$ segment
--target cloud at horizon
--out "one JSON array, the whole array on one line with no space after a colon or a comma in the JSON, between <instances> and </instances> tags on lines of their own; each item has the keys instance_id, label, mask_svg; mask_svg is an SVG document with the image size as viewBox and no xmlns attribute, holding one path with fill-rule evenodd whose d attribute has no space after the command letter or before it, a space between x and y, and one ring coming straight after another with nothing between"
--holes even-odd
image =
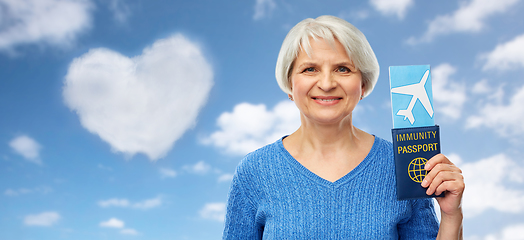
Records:
<instances>
[{"instance_id":1,"label":"cloud at horizon","mask_svg":"<svg viewBox=\"0 0 524 240\"><path fill-rule=\"evenodd\" d=\"M263 104L254 105L249 103L242 103L238 104L234 107L232 112L225 112L220 115L217 120L217 125L219 130L202 139L202 144L211 145L223 150L227 153L237 155L242 155L268 144L285 135L294 132L300 125L300 121L298 109L292 101L285 100L278 103L271 111Z\"/></svg>"}]
</instances>

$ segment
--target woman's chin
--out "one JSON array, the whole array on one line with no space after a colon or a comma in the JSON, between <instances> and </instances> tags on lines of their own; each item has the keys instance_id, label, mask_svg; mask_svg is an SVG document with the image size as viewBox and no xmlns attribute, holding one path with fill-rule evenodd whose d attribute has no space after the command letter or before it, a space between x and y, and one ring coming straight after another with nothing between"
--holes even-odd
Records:
<instances>
[{"instance_id":1,"label":"woman's chin","mask_svg":"<svg viewBox=\"0 0 524 240\"><path fill-rule=\"evenodd\" d=\"M306 117L306 121L310 123L322 125L330 125L351 124L351 114L347 114L343 115L339 114L329 114L325 113L327 114L319 114L316 116L312 116Z\"/></svg>"}]
</instances>

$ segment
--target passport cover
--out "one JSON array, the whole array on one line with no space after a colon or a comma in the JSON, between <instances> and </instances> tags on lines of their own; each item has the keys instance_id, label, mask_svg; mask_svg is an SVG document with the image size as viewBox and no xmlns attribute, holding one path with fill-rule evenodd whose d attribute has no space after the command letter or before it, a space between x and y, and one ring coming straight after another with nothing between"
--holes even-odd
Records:
<instances>
[{"instance_id":1,"label":"passport cover","mask_svg":"<svg viewBox=\"0 0 524 240\"><path fill-rule=\"evenodd\" d=\"M421 187L421 183L428 171L424 170L426 162L432 157L440 153L440 144L439 125L428 127L404 128L392 129L395 165L397 184L397 198L400 200L417 198L436 197L436 195L426 195L426 188ZM438 197L443 196L441 193Z\"/></svg>"}]
</instances>

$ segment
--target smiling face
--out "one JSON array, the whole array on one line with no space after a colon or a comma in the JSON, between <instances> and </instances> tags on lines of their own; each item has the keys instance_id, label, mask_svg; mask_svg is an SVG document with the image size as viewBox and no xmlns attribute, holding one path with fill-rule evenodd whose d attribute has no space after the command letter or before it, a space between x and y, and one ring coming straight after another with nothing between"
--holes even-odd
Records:
<instances>
[{"instance_id":1,"label":"smiling face","mask_svg":"<svg viewBox=\"0 0 524 240\"><path fill-rule=\"evenodd\" d=\"M351 123L352 112L362 96L364 90L361 73L355 66L338 40L335 40L334 46L322 39L310 39L310 45L311 47L310 56L302 49L299 53L293 65L291 76L292 91L293 99L300 110L303 122L308 121L319 124L336 124L349 121Z\"/></svg>"}]
</instances>

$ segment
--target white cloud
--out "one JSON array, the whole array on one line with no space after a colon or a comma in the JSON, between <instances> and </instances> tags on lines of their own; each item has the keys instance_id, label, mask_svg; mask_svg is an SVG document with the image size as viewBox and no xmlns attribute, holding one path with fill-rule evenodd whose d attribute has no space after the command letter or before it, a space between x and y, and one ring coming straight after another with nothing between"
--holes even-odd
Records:
<instances>
[{"instance_id":1,"label":"white cloud","mask_svg":"<svg viewBox=\"0 0 524 240\"><path fill-rule=\"evenodd\" d=\"M0 0L0 7L2 14L2 20L0 23L0 50L8 50L18 45L36 43L42 42L56 46L65 46L69 45L76 39L77 35L89 28L91 24L91 12L93 5L90 0Z\"/></svg>"},{"instance_id":2,"label":"white cloud","mask_svg":"<svg viewBox=\"0 0 524 240\"><path fill-rule=\"evenodd\" d=\"M466 184L466 188L463 198L463 204L464 214L466 218L474 217L489 209L493 209L499 211L509 213L520 213L524 212L524 176L521 174L524 169L506 155L500 154L474 162L461 164L458 156L452 154L448 157L454 162L458 162L457 166L461 167Z\"/></svg>"},{"instance_id":3,"label":"white cloud","mask_svg":"<svg viewBox=\"0 0 524 240\"><path fill-rule=\"evenodd\" d=\"M457 32L479 32L484 28L486 19L491 16L504 13L517 3L520 0L501 0L497 1L487 0L469 0L471 1L461 3L459 9L451 14L438 16L430 22L427 30L422 37L418 39L413 37L408 40L408 43L415 44L421 42L430 42L437 36Z\"/></svg>"},{"instance_id":4,"label":"white cloud","mask_svg":"<svg viewBox=\"0 0 524 240\"><path fill-rule=\"evenodd\" d=\"M219 176L218 181L219 182L230 182L233 178L233 174L223 174Z\"/></svg>"},{"instance_id":5,"label":"white cloud","mask_svg":"<svg viewBox=\"0 0 524 240\"><path fill-rule=\"evenodd\" d=\"M173 178L177 176L177 172L175 170L168 168L160 168L159 171L162 178Z\"/></svg>"},{"instance_id":6,"label":"white cloud","mask_svg":"<svg viewBox=\"0 0 524 240\"><path fill-rule=\"evenodd\" d=\"M482 237L476 236L476 235L465 238L468 240L524 240L524 223L518 223L520 224L516 224L507 226L498 233L494 234L490 234L486 236Z\"/></svg>"},{"instance_id":7,"label":"white cloud","mask_svg":"<svg viewBox=\"0 0 524 240\"><path fill-rule=\"evenodd\" d=\"M51 226L58 222L58 220L62 217L56 212L44 212L39 214L33 215L29 215L24 218L24 224L30 226Z\"/></svg>"},{"instance_id":8,"label":"white cloud","mask_svg":"<svg viewBox=\"0 0 524 240\"><path fill-rule=\"evenodd\" d=\"M159 40L150 47L146 48L140 56L129 58L111 50L102 48L92 49L87 53L73 60L69 67L64 83L63 94L66 105L78 114L82 126L110 144L113 150L131 156L137 153L146 154L152 161L165 156L176 140L180 138L184 132L195 125L197 115L205 103L213 83L213 70L205 58L199 46L187 39L181 33L168 38Z\"/></svg>"},{"instance_id":9,"label":"white cloud","mask_svg":"<svg viewBox=\"0 0 524 240\"><path fill-rule=\"evenodd\" d=\"M128 228L124 229L123 228L120 232L121 234L128 235L137 235L140 233L134 229Z\"/></svg>"},{"instance_id":10,"label":"white cloud","mask_svg":"<svg viewBox=\"0 0 524 240\"><path fill-rule=\"evenodd\" d=\"M211 166L203 161L200 161L193 165L187 165L183 166L183 169L191 173L198 174L202 174L202 175L207 173L211 170Z\"/></svg>"},{"instance_id":11,"label":"white cloud","mask_svg":"<svg viewBox=\"0 0 524 240\"><path fill-rule=\"evenodd\" d=\"M98 168L103 170L112 171L112 168L104 165L102 164L98 164Z\"/></svg>"},{"instance_id":12,"label":"white cloud","mask_svg":"<svg viewBox=\"0 0 524 240\"><path fill-rule=\"evenodd\" d=\"M34 192L30 189L21 188L17 190L9 189L7 189L4 193L5 195L10 196L16 196L24 194L28 194Z\"/></svg>"},{"instance_id":13,"label":"white cloud","mask_svg":"<svg viewBox=\"0 0 524 240\"><path fill-rule=\"evenodd\" d=\"M364 20L370 17L368 16L370 15L368 11L364 9L362 9L360 10L343 11L337 15L339 16L337 17L344 19L352 19L352 21ZM286 30L288 31L292 28L290 27L287 29Z\"/></svg>"},{"instance_id":14,"label":"white cloud","mask_svg":"<svg viewBox=\"0 0 524 240\"><path fill-rule=\"evenodd\" d=\"M493 69L500 70L506 70L520 67L524 68L524 34L516 37L508 42L497 45L493 51L489 53L482 54L480 58L487 60L484 66L483 65L483 70L489 70Z\"/></svg>"},{"instance_id":15,"label":"white cloud","mask_svg":"<svg viewBox=\"0 0 524 240\"><path fill-rule=\"evenodd\" d=\"M399 19L403 19L406 13L407 9L413 5L415 1L411 0L370 0L371 5L378 11L385 15L396 15Z\"/></svg>"},{"instance_id":16,"label":"white cloud","mask_svg":"<svg viewBox=\"0 0 524 240\"><path fill-rule=\"evenodd\" d=\"M247 103L241 103L235 106L232 112L225 112L221 114L217 120L217 124L220 129L212 134L208 137L202 140L203 143L215 146L224 149L227 153L242 155L257 149L297 130L300 125L300 115L299 111L293 102L287 100L279 103L269 112L264 104L254 105Z\"/></svg>"},{"instance_id":17,"label":"white cloud","mask_svg":"<svg viewBox=\"0 0 524 240\"><path fill-rule=\"evenodd\" d=\"M162 201L161 197L155 197L157 198L147 199L143 201L132 204L132 208L140 209L144 209L144 210L157 207L162 205Z\"/></svg>"},{"instance_id":18,"label":"white cloud","mask_svg":"<svg viewBox=\"0 0 524 240\"><path fill-rule=\"evenodd\" d=\"M464 104L466 100L466 89L464 85L450 79L450 76L456 72L455 68L449 64L443 63L432 69L432 81L433 95L435 103L435 110L452 119L458 119L461 115L462 109Z\"/></svg>"},{"instance_id":19,"label":"white cloud","mask_svg":"<svg viewBox=\"0 0 524 240\"><path fill-rule=\"evenodd\" d=\"M52 188L45 186L41 186L43 187L39 187L31 189L24 188L14 189L5 189L7 190L3 193L7 196L16 196L33 193L37 193L46 194L53 191Z\"/></svg>"},{"instance_id":20,"label":"white cloud","mask_svg":"<svg viewBox=\"0 0 524 240\"><path fill-rule=\"evenodd\" d=\"M41 165L43 163L42 162L39 156L39 153L42 147L33 139L25 135L23 135L13 139L9 144L10 147L17 153L21 155L27 160L34 163Z\"/></svg>"},{"instance_id":21,"label":"white cloud","mask_svg":"<svg viewBox=\"0 0 524 240\"><path fill-rule=\"evenodd\" d=\"M491 92L491 86L490 88L486 79L484 79L476 83L475 84L472 89L471 89L473 93L480 94L485 94Z\"/></svg>"},{"instance_id":22,"label":"white cloud","mask_svg":"<svg viewBox=\"0 0 524 240\"><path fill-rule=\"evenodd\" d=\"M126 199L122 199L112 198L114 199L102 200L104 201L99 201L98 204L101 207L127 207L131 205L129 201Z\"/></svg>"},{"instance_id":23,"label":"white cloud","mask_svg":"<svg viewBox=\"0 0 524 240\"><path fill-rule=\"evenodd\" d=\"M120 232L120 234L127 235L139 235L139 233L137 230L130 228L125 228L124 229L125 225L124 221L121 220L116 218L110 218L110 219L106 221L100 222L99 226L102 227L108 228L112 228L121 229Z\"/></svg>"},{"instance_id":24,"label":"white cloud","mask_svg":"<svg viewBox=\"0 0 524 240\"><path fill-rule=\"evenodd\" d=\"M125 2L124 0L110 0L109 3L109 8L113 13L114 18L118 21L122 23L126 21L131 14L130 8L129 7Z\"/></svg>"},{"instance_id":25,"label":"white cloud","mask_svg":"<svg viewBox=\"0 0 524 240\"><path fill-rule=\"evenodd\" d=\"M254 13L253 18L254 20L258 20L263 18L270 14L276 7L274 0L256 0L256 3L254 9Z\"/></svg>"},{"instance_id":26,"label":"white cloud","mask_svg":"<svg viewBox=\"0 0 524 240\"><path fill-rule=\"evenodd\" d=\"M490 86L490 85L486 79L484 79L474 84L471 90L472 93L482 96L484 98L478 100L479 105L484 105L486 101L487 100L495 102L500 104L502 101L505 94L503 88L505 85L504 83L500 84L496 87Z\"/></svg>"},{"instance_id":27,"label":"white cloud","mask_svg":"<svg viewBox=\"0 0 524 240\"><path fill-rule=\"evenodd\" d=\"M506 137L511 137L516 139L521 138L522 134L524 134L524 125L521 120L524 118L524 107L522 104L524 101L524 85L515 91L517 92L509 99L508 105L500 101L493 101L488 103L482 104L477 115L468 117L466 124L466 128L473 128L486 127L491 128L496 131L500 135ZM494 96L496 97L497 91Z\"/></svg>"},{"instance_id":28,"label":"white cloud","mask_svg":"<svg viewBox=\"0 0 524 240\"><path fill-rule=\"evenodd\" d=\"M116 218L111 218L110 220L104 221L99 224L100 227L115 228L123 228L125 224L123 221Z\"/></svg>"},{"instance_id":29,"label":"white cloud","mask_svg":"<svg viewBox=\"0 0 524 240\"><path fill-rule=\"evenodd\" d=\"M524 240L524 223L519 223L521 224L512 225L505 228L503 230L499 237L498 237L494 239L507 240Z\"/></svg>"},{"instance_id":30,"label":"white cloud","mask_svg":"<svg viewBox=\"0 0 524 240\"><path fill-rule=\"evenodd\" d=\"M199 213L202 218L207 219L223 222L225 220L226 208L226 204L222 202L217 202L219 203L208 203L201 209Z\"/></svg>"},{"instance_id":31,"label":"white cloud","mask_svg":"<svg viewBox=\"0 0 524 240\"><path fill-rule=\"evenodd\" d=\"M159 195L158 197L150 199L148 199L138 202L133 203L131 202L127 199L122 199L114 198L106 200L99 201L98 204L99 206L104 208L111 207L133 208L138 209L142 209L144 210L160 206L162 205L162 199Z\"/></svg>"}]
</instances>

